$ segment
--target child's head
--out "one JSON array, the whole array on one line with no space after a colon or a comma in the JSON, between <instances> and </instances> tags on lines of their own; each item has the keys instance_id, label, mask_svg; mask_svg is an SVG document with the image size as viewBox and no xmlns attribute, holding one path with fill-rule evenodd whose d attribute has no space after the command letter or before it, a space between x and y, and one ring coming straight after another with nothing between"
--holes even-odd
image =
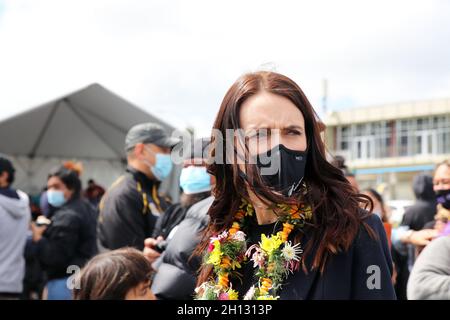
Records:
<instances>
[{"instance_id":1,"label":"child's head","mask_svg":"<svg viewBox=\"0 0 450 320\"><path fill-rule=\"evenodd\" d=\"M152 300L156 298L151 291L150 286L150 279L152 272L151 264L143 255L140 251L132 248L126 248L112 251L98 255L88 262L86 266L82 269L78 283L80 288L74 290L74 300Z\"/></svg>"}]
</instances>

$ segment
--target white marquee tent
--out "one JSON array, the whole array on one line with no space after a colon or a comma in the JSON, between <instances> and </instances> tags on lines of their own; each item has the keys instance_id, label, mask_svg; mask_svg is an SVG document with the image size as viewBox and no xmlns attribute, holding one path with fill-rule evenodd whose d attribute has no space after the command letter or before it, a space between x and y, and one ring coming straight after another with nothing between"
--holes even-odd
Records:
<instances>
[{"instance_id":1,"label":"white marquee tent","mask_svg":"<svg viewBox=\"0 0 450 320\"><path fill-rule=\"evenodd\" d=\"M170 133L175 129L167 123L147 113L98 84L93 84L87 87L0 122L0 153L6 155L13 161L16 168L16 180L13 186L33 194L39 192L45 184L48 172L64 160L82 161L84 169L82 179L85 187L87 179L92 178L101 185L108 187L123 171L126 163L125 159L124 144L126 132L135 124L146 122L158 122ZM161 192L168 192L176 201L178 198L178 184L177 179L179 172L178 167L172 174L171 178L166 180L161 187Z\"/></svg>"}]
</instances>

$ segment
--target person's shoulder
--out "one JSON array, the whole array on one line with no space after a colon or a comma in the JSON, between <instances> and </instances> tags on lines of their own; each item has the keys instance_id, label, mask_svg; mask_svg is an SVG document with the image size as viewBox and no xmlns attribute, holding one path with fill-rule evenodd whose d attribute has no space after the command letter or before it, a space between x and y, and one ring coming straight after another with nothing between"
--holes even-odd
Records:
<instances>
[{"instance_id":1,"label":"person's shoulder","mask_svg":"<svg viewBox=\"0 0 450 320\"><path fill-rule=\"evenodd\" d=\"M105 195L105 199L111 201L118 200L118 199L122 200L127 197L135 197L138 193L136 182L130 174L124 174L116 179L113 183L108 189Z\"/></svg>"},{"instance_id":2,"label":"person's shoulder","mask_svg":"<svg viewBox=\"0 0 450 320\"><path fill-rule=\"evenodd\" d=\"M450 236L442 236L435 239L429 244L424 248L430 251L432 250L435 251L439 251L440 254L445 254L445 252L446 252L450 253Z\"/></svg>"},{"instance_id":3,"label":"person's shoulder","mask_svg":"<svg viewBox=\"0 0 450 320\"><path fill-rule=\"evenodd\" d=\"M450 262L450 236L442 236L433 240L426 246L418 257L415 263L413 271L414 273L414 269L419 270L428 270L435 269L437 266L442 265L450 266L448 263Z\"/></svg>"},{"instance_id":4,"label":"person's shoulder","mask_svg":"<svg viewBox=\"0 0 450 320\"><path fill-rule=\"evenodd\" d=\"M381 219L376 215L364 210L359 213L362 214L359 230L353 242L352 247L354 253L358 258L359 263L364 263L369 261L382 260L390 261L388 240L384 225ZM389 261L387 265L391 265Z\"/></svg>"},{"instance_id":5,"label":"person's shoulder","mask_svg":"<svg viewBox=\"0 0 450 320\"><path fill-rule=\"evenodd\" d=\"M171 204L164 210L164 214L162 216L162 220L169 220L173 218L171 217L178 215L183 208L181 204L182 203L173 203L175 204Z\"/></svg>"},{"instance_id":6,"label":"person's shoulder","mask_svg":"<svg viewBox=\"0 0 450 320\"><path fill-rule=\"evenodd\" d=\"M189 218L203 220L207 215L208 211L214 200L214 196L210 196L196 203L190 207L186 215L186 218Z\"/></svg>"},{"instance_id":7,"label":"person's shoulder","mask_svg":"<svg viewBox=\"0 0 450 320\"><path fill-rule=\"evenodd\" d=\"M17 197L22 201L26 202L28 205L30 201L30 198L28 194L23 191L19 189L13 190L15 189L12 189L13 193L14 191L16 195L17 193Z\"/></svg>"},{"instance_id":8,"label":"person's shoulder","mask_svg":"<svg viewBox=\"0 0 450 320\"><path fill-rule=\"evenodd\" d=\"M385 233L383 223L380 218L376 215L371 213L364 209L360 209L359 212L361 218L361 222L359 227L359 231L357 236L356 241L361 242L365 242L369 241L371 242L378 239L381 235Z\"/></svg>"},{"instance_id":9,"label":"person's shoulder","mask_svg":"<svg viewBox=\"0 0 450 320\"><path fill-rule=\"evenodd\" d=\"M80 210L84 212L82 213L89 214L95 213L96 209L96 207L85 198L80 198L79 201Z\"/></svg>"},{"instance_id":10,"label":"person's shoulder","mask_svg":"<svg viewBox=\"0 0 450 320\"><path fill-rule=\"evenodd\" d=\"M372 227L376 227L377 228L381 226L382 227L383 226L383 222L381 221L380 217L375 214L373 214L368 211L364 209L359 209L359 214L361 218L361 227L363 224L364 223Z\"/></svg>"},{"instance_id":11,"label":"person's shoulder","mask_svg":"<svg viewBox=\"0 0 450 320\"><path fill-rule=\"evenodd\" d=\"M432 221L428 221L427 224L426 222L422 228L423 229L434 229L436 222L436 220L430 220Z\"/></svg>"},{"instance_id":12,"label":"person's shoulder","mask_svg":"<svg viewBox=\"0 0 450 320\"><path fill-rule=\"evenodd\" d=\"M57 209L51 218L52 224L54 226L72 226L81 220L80 219L79 214L76 209L73 205L65 205L62 207Z\"/></svg>"},{"instance_id":13,"label":"person's shoulder","mask_svg":"<svg viewBox=\"0 0 450 320\"><path fill-rule=\"evenodd\" d=\"M181 203L177 202L178 203L168 204L167 210L166 208L165 213L170 212L178 211L182 207Z\"/></svg>"},{"instance_id":14,"label":"person's shoulder","mask_svg":"<svg viewBox=\"0 0 450 320\"><path fill-rule=\"evenodd\" d=\"M405 209L404 217L415 217L415 216L420 214L423 210L425 208L428 206L428 203L422 200L417 200L415 203Z\"/></svg>"}]
</instances>

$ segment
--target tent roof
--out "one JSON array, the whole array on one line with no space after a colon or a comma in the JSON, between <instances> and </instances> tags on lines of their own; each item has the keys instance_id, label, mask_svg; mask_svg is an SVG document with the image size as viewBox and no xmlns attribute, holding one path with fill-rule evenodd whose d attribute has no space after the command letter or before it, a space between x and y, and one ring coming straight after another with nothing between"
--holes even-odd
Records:
<instances>
[{"instance_id":1,"label":"tent roof","mask_svg":"<svg viewBox=\"0 0 450 320\"><path fill-rule=\"evenodd\" d=\"M116 160L125 158L124 147L125 136L128 130L135 124L146 122L158 122L170 133L174 130L172 126L149 114L98 84L92 84L85 88L59 98L0 122L0 151L5 154L17 156L66 158Z\"/></svg>"}]
</instances>

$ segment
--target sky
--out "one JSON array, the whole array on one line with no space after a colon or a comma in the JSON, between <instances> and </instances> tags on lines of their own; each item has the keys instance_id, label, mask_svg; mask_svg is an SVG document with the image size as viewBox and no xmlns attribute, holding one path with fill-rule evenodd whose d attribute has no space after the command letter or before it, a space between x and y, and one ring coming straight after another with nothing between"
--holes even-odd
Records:
<instances>
[{"instance_id":1,"label":"sky","mask_svg":"<svg viewBox=\"0 0 450 320\"><path fill-rule=\"evenodd\" d=\"M386 103L450 97L450 0L403 0L277 1L229 0L225 1L121 0L0 0L0 120L94 83L99 83L138 106L179 128L193 127L199 136L208 135L224 94L234 81L243 73L262 69L280 72L290 77L299 84L321 117L325 114L322 109L323 81L328 80L328 110L338 110Z\"/></svg>"}]
</instances>

